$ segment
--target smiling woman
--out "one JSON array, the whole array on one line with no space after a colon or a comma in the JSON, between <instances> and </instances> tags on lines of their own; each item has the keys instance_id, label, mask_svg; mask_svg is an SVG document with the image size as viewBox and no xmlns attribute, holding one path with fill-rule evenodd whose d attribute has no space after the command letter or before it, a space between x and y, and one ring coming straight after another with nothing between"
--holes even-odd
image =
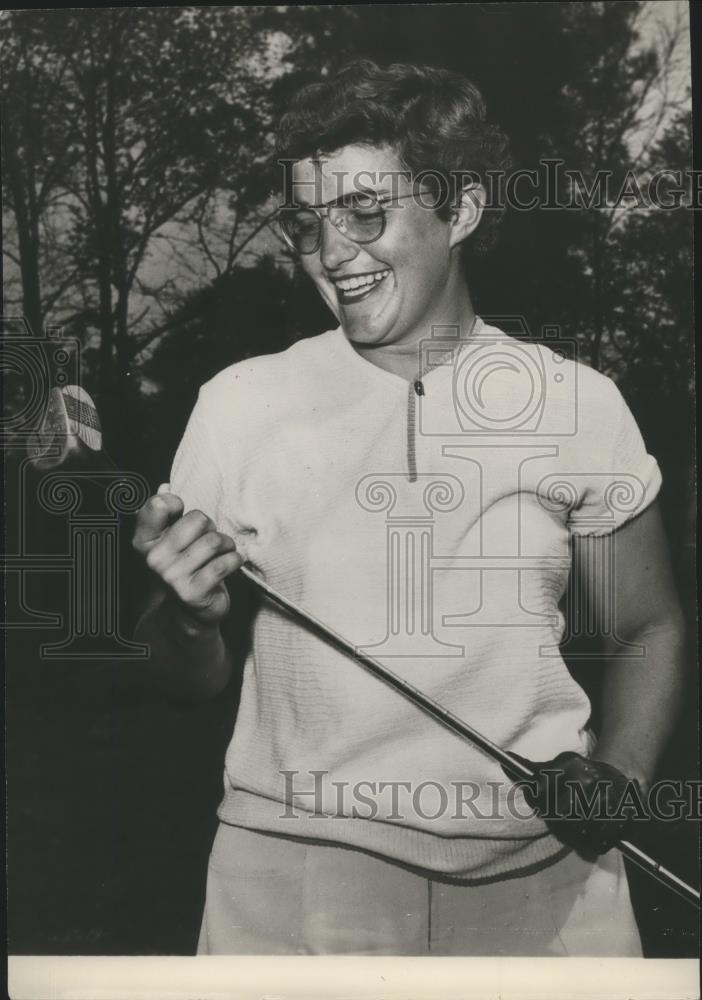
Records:
<instances>
[{"instance_id":1,"label":"smiling woman","mask_svg":"<svg viewBox=\"0 0 702 1000\"><path fill-rule=\"evenodd\" d=\"M343 215L335 226L330 213L328 225L320 224L318 253L301 254L302 267L315 283L323 298L341 322L349 338L361 351L382 346L387 356L397 358L398 372L405 374L405 364L416 370L417 343L434 325L457 326L473 316L466 277L462 264L461 246L481 221L481 188L474 185L460 197L446 220L427 203L421 188L417 188L404 176L407 168L391 145L373 146L352 144L321 158L300 159L293 168L293 199L303 205L311 191L321 191L323 205L346 199L346 208L353 208L359 177L376 180L362 197L382 200L378 207L383 214L383 224L376 218L374 225L378 234L373 241L357 241L346 225L342 230ZM398 190L395 195L388 194L388 178L393 178ZM359 295L357 287L368 282L368 287Z\"/></svg>"},{"instance_id":2,"label":"smiling woman","mask_svg":"<svg viewBox=\"0 0 702 1000\"><path fill-rule=\"evenodd\" d=\"M384 234L386 223L385 206L399 202L404 199L415 197L414 192L392 196L370 189L349 192L328 204L306 205L303 200L301 207L294 206L281 208L279 215L283 235L291 249L298 253L307 254L315 253L320 249L324 216L328 217L332 225L354 242L362 245L375 242Z\"/></svg>"},{"instance_id":3,"label":"smiling woman","mask_svg":"<svg viewBox=\"0 0 702 1000\"><path fill-rule=\"evenodd\" d=\"M507 136L493 123L487 122L485 102L476 86L460 75L440 68L396 64L383 69L361 59L345 68L332 80L309 85L298 92L278 129L278 160L285 168L285 187L289 189L289 165L308 158L317 159L348 146L359 145L392 148L401 164L400 172L394 171L380 176L367 163L355 177L359 187L367 181L385 184L396 195L399 177L422 178L422 184L432 188L441 218L449 217L455 196L469 182L485 182L489 175L509 170L511 161ZM468 254L483 254L494 245L505 207L497 205L484 215L479 229L463 247Z\"/></svg>"},{"instance_id":4,"label":"smiling woman","mask_svg":"<svg viewBox=\"0 0 702 1000\"><path fill-rule=\"evenodd\" d=\"M681 688L681 623L655 500L662 477L614 383L544 344L520 342L475 315L469 287L470 259L493 243L500 214L485 209L485 172L506 166L506 139L487 119L479 90L460 76L431 68L363 62L301 92L280 126L280 155L290 169L279 223L302 268L338 319L338 327L277 354L234 364L203 386L172 467L170 489L151 499L140 514L134 541L159 583L137 632L152 648L154 674L199 696L216 695L229 681L234 665L220 625L236 612L224 580L244 563L279 591L511 753L539 761L565 779L548 823L493 761L361 671L350 657L267 601L257 612L234 733L227 755L219 828L210 861L199 952L480 955L641 955L622 859L611 847L622 834L622 801L633 780L646 789L671 729ZM601 730L590 729L591 704L559 655L566 624L561 607L572 569L588 605L587 622L604 625L606 655ZM605 793L596 825L582 815L594 787ZM609 627L610 595L617 609L617 628Z\"/></svg>"},{"instance_id":5,"label":"smiling woman","mask_svg":"<svg viewBox=\"0 0 702 1000\"><path fill-rule=\"evenodd\" d=\"M353 232L348 228L348 213L326 227L316 217L314 251L292 240L304 267L351 339L361 350L384 345L383 359L393 357L396 370L409 378L416 369L416 341L434 326L461 326L472 314L464 260L473 253L482 253L494 243L501 210L483 210L485 199L484 177L509 165L506 137L485 120L485 106L478 89L459 75L432 68L395 66L383 71L369 63L359 61L328 84L314 84L302 90L281 123L279 134L279 159L293 167L286 175L287 195L294 206L333 205L363 196L376 233L362 234L354 212ZM311 222L310 207L289 209L289 242L297 211ZM370 284L362 294L357 289L361 282Z\"/></svg>"}]
</instances>

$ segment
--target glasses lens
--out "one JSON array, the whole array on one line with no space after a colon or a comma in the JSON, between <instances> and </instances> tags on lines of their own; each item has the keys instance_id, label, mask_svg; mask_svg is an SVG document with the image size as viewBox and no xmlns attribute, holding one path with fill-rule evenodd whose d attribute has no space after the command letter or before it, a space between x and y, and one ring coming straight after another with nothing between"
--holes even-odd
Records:
<instances>
[{"instance_id":1,"label":"glasses lens","mask_svg":"<svg viewBox=\"0 0 702 1000\"><path fill-rule=\"evenodd\" d=\"M369 243L379 238L382 233L384 224L384 210L373 195L355 194L350 203L336 210L342 213L346 235L357 243Z\"/></svg>"},{"instance_id":2,"label":"glasses lens","mask_svg":"<svg viewBox=\"0 0 702 1000\"><path fill-rule=\"evenodd\" d=\"M280 212L279 219L282 230L291 246L299 253L313 253L317 248L320 232L320 219L313 211L295 208L283 208Z\"/></svg>"}]
</instances>

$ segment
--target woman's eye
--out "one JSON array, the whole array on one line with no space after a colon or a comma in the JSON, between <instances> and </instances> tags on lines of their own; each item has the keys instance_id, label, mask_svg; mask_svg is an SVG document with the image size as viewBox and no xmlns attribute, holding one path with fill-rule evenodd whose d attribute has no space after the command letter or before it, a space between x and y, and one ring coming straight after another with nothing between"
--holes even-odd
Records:
<instances>
[{"instance_id":1,"label":"woman's eye","mask_svg":"<svg viewBox=\"0 0 702 1000\"><path fill-rule=\"evenodd\" d=\"M316 229L318 220L313 216L299 216L293 220L293 225L296 232L300 234L310 233Z\"/></svg>"},{"instance_id":2,"label":"woman's eye","mask_svg":"<svg viewBox=\"0 0 702 1000\"><path fill-rule=\"evenodd\" d=\"M359 226L375 226L380 218L382 218L382 210L376 206L366 209L354 208L349 213L349 220L352 225Z\"/></svg>"},{"instance_id":3,"label":"woman's eye","mask_svg":"<svg viewBox=\"0 0 702 1000\"><path fill-rule=\"evenodd\" d=\"M351 209L364 213L367 212L379 212L380 210L377 199L373 196L360 194L355 196L350 204Z\"/></svg>"},{"instance_id":4,"label":"woman's eye","mask_svg":"<svg viewBox=\"0 0 702 1000\"><path fill-rule=\"evenodd\" d=\"M348 193L340 203L348 210L357 210L363 212L378 208L378 198L373 192L363 191L354 191Z\"/></svg>"},{"instance_id":5,"label":"woman's eye","mask_svg":"<svg viewBox=\"0 0 702 1000\"><path fill-rule=\"evenodd\" d=\"M349 212L352 218L360 220L371 219L376 219L381 216L383 211L376 198L364 195L356 195L351 203L348 207Z\"/></svg>"}]
</instances>

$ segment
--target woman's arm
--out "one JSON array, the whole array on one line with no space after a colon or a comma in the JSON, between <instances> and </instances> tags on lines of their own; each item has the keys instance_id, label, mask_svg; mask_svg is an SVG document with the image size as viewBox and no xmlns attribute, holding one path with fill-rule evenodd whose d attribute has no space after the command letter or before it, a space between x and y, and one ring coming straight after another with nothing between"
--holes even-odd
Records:
<instances>
[{"instance_id":1,"label":"woman's arm","mask_svg":"<svg viewBox=\"0 0 702 1000\"><path fill-rule=\"evenodd\" d=\"M658 760L673 729L682 700L685 682L684 649L684 623L673 580L667 543L658 505L656 501L646 511L616 531L613 536L574 536L574 571L579 574L585 600L590 602L599 623L614 615L614 636L604 638L604 652L608 658L604 676L601 732L592 757L611 764L630 777L638 779L645 789L652 781ZM600 575L611 562L596 550L614 544L613 579L610 586L604 585ZM643 655L636 657L627 656L615 639L643 646ZM613 594L613 609L604 607L607 593Z\"/></svg>"},{"instance_id":2,"label":"woman's arm","mask_svg":"<svg viewBox=\"0 0 702 1000\"><path fill-rule=\"evenodd\" d=\"M192 619L164 588L154 583L145 609L135 629L135 638L149 645L148 673L152 681L161 689L177 697L200 700L215 696L226 687L233 673L233 656L222 635L219 624L203 625Z\"/></svg>"},{"instance_id":3,"label":"woman's arm","mask_svg":"<svg viewBox=\"0 0 702 1000\"><path fill-rule=\"evenodd\" d=\"M135 637L149 645L149 668L153 679L177 695L198 698L214 696L223 690L232 675L232 655L223 638L220 626L229 613L231 603L225 579L239 568L242 562L232 538L216 530L213 521L201 511L193 510L184 515L184 504L179 497L166 492L150 498L137 516L133 547L145 560L153 575L153 586L148 605L137 625Z\"/></svg>"}]
</instances>

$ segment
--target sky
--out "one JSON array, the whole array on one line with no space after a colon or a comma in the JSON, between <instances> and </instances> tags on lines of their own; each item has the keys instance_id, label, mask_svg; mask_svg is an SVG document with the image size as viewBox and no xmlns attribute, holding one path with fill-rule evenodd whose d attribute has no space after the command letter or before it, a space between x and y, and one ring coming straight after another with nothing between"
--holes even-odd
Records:
<instances>
[{"instance_id":1,"label":"sky","mask_svg":"<svg viewBox=\"0 0 702 1000\"><path fill-rule=\"evenodd\" d=\"M666 78L667 97L683 101L688 100L687 93L691 79L689 11L686 0L648 0L641 5L642 9L640 24L641 46L646 47L653 45L659 46L665 43L666 32L676 33L680 36L671 61L670 70ZM650 131L645 127L632 133L630 143L634 156L648 137ZM657 102L665 96L659 91L652 95L647 111L655 112ZM665 127L668 117L664 117L659 127L662 131Z\"/></svg>"},{"instance_id":2,"label":"sky","mask_svg":"<svg viewBox=\"0 0 702 1000\"><path fill-rule=\"evenodd\" d=\"M663 45L667 33L677 33L679 40L665 81L667 93L660 90L652 93L644 111L655 121L657 108L662 100L673 97L685 103L690 81L689 9L685 0L647 0L641 4L640 26L640 46ZM203 252L192 246L192 239L182 226L172 223L161 232L161 238L152 243L152 250L140 273L146 284L161 285L167 278L175 294L206 285L215 275L214 268ZM271 229L264 229L239 260L243 264L253 264L261 253L272 253L280 262L284 260L281 243ZM211 242L213 249L225 246L232 217L226 206L228 195L223 191L215 217ZM130 303L132 316L141 315L146 305L150 307L143 320L141 328L163 321L164 316L152 300L134 294ZM651 137L651 122L631 131L630 144L634 155ZM275 73L275 64L281 65L287 52L282 39L277 38L271 52L271 59L263 71ZM19 291L17 267L6 260L8 285L15 293ZM12 242L12 219L7 211L4 220L9 246ZM666 118L658 123L658 130L665 128Z\"/></svg>"}]
</instances>

